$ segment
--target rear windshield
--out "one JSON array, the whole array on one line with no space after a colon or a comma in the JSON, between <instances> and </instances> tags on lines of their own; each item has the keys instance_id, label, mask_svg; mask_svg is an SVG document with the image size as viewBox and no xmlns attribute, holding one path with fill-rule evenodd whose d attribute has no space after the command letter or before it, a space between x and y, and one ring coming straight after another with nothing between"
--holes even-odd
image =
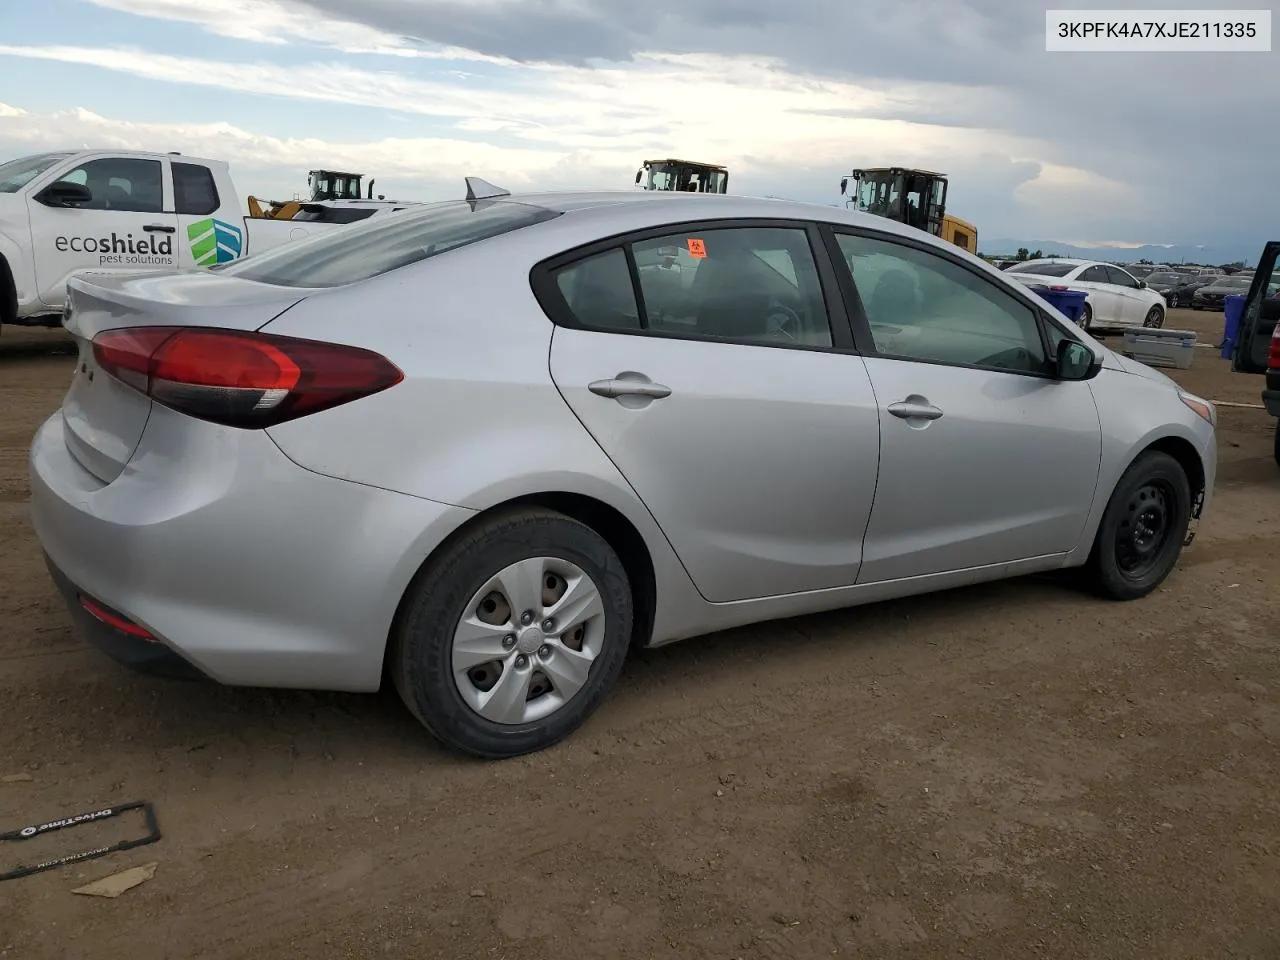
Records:
<instances>
[{"instance_id":1,"label":"rear windshield","mask_svg":"<svg viewBox=\"0 0 1280 960\"><path fill-rule=\"evenodd\" d=\"M1079 265L1067 263L1020 263L1008 268L1007 273L1026 273L1038 275L1057 277L1064 277Z\"/></svg>"},{"instance_id":2,"label":"rear windshield","mask_svg":"<svg viewBox=\"0 0 1280 960\"><path fill-rule=\"evenodd\" d=\"M487 239L560 216L558 212L541 207L510 201L449 201L427 205L326 232L318 236L286 244L247 259L212 268L228 276L286 287L335 287L368 279L462 246Z\"/></svg>"},{"instance_id":3,"label":"rear windshield","mask_svg":"<svg viewBox=\"0 0 1280 960\"><path fill-rule=\"evenodd\" d=\"M354 223L369 218L376 211L372 208L336 207L317 206L312 208L305 207L299 210L291 220L300 221L346 224Z\"/></svg>"}]
</instances>

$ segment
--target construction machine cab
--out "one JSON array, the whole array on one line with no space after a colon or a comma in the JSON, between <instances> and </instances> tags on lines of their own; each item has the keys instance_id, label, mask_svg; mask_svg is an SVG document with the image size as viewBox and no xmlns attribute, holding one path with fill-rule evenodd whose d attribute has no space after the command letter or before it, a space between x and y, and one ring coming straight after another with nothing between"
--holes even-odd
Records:
<instances>
[{"instance_id":1,"label":"construction machine cab","mask_svg":"<svg viewBox=\"0 0 1280 960\"><path fill-rule=\"evenodd\" d=\"M926 231L936 236L941 236L944 218L948 180L943 174L909 168L890 167L855 170L841 181L841 194L847 196L846 204L860 211L886 217Z\"/></svg>"},{"instance_id":2,"label":"construction machine cab","mask_svg":"<svg viewBox=\"0 0 1280 960\"><path fill-rule=\"evenodd\" d=\"M357 200L366 198L361 191L363 174L324 170L311 170L308 175L308 182L311 193L310 198L311 202L335 200ZM368 199L373 197L373 185L375 181L371 180L368 189Z\"/></svg>"},{"instance_id":3,"label":"construction machine cab","mask_svg":"<svg viewBox=\"0 0 1280 960\"><path fill-rule=\"evenodd\" d=\"M647 160L636 174L635 183L647 190L711 193L723 194L727 192L728 172L724 166L673 159Z\"/></svg>"}]
</instances>

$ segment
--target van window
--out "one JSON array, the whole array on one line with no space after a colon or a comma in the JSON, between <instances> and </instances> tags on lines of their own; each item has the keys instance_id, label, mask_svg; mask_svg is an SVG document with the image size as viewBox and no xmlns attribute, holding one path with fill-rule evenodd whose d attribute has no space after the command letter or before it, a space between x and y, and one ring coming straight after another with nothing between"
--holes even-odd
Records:
<instances>
[{"instance_id":1,"label":"van window","mask_svg":"<svg viewBox=\"0 0 1280 960\"><path fill-rule=\"evenodd\" d=\"M89 188L93 199L77 208L83 210L156 213L162 212L163 192L163 170L160 161L131 157L112 157L90 160L58 179L60 183L72 183Z\"/></svg>"},{"instance_id":2,"label":"van window","mask_svg":"<svg viewBox=\"0 0 1280 960\"><path fill-rule=\"evenodd\" d=\"M220 205L220 201L212 171L204 165L180 162L171 163L175 196L175 209L177 214L204 216L214 213Z\"/></svg>"}]
</instances>

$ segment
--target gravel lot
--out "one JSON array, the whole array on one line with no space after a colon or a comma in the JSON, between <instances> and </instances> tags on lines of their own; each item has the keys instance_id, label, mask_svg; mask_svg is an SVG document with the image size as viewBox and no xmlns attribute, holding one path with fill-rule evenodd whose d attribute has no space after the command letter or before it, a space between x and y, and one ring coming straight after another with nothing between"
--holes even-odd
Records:
<instances>
[{"instance_id":1,"label":"gravel lot","mask_svg":"<svg viewBox=\"0 0 1280 960\"><path fill-rule=\"evenodd\" d=\"M1220 471L1213 510L1175 573L1153 597L1129 605L1098 601L1051 576L736 630L636 656L604 709L566 744L530 758L482 765L442 754L389 693L367 697L229 689L136 677L76 642L43 566L27 517L26 448L35 426L57 408L71 373L71 358L49 352L61 332L3 330L0 359L0 831L133 800L153 800L165 835L160 843L0 885L0 958L31 958L548 958L980 957L1183 958L1280 956L1280 473L1271 457L1271 421L1259 408L1221 408ZM1232 376L1213 350L1203 348L1178 380L1211 399L1257 405L1261 378ZM140 821L122 818L30 842L52 857L139 833ZM155 878L114 900L72 895L80 884L155 860ZM1222 317L1174 310L1169 322L1216 343ZM17 859L0 843L0 871Z\"/></svg>"}]
</instances>

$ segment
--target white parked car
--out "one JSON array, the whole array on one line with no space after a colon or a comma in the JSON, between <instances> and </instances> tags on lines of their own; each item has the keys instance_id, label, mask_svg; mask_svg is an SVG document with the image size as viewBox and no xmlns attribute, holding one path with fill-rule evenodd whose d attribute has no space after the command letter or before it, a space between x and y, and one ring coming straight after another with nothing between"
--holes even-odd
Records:
<instances>
[{"instance_id":1,"label":"white parked car","mask_svg":"<svg viewBox=\"0 0 1280 960\"><path fill-rule=\"evenodd\" d=\"M1056 258L1024 261L1003 271L1011 278L1029 286L1064 286L1085 292L1088 298L1080 324L1083 328L1100 327L1106 328L1140 326L1159 328L1164 324L1166 308L1165 298L1122 268L1112 264L1085 260Z\"/></svg>"}]
</instances>

